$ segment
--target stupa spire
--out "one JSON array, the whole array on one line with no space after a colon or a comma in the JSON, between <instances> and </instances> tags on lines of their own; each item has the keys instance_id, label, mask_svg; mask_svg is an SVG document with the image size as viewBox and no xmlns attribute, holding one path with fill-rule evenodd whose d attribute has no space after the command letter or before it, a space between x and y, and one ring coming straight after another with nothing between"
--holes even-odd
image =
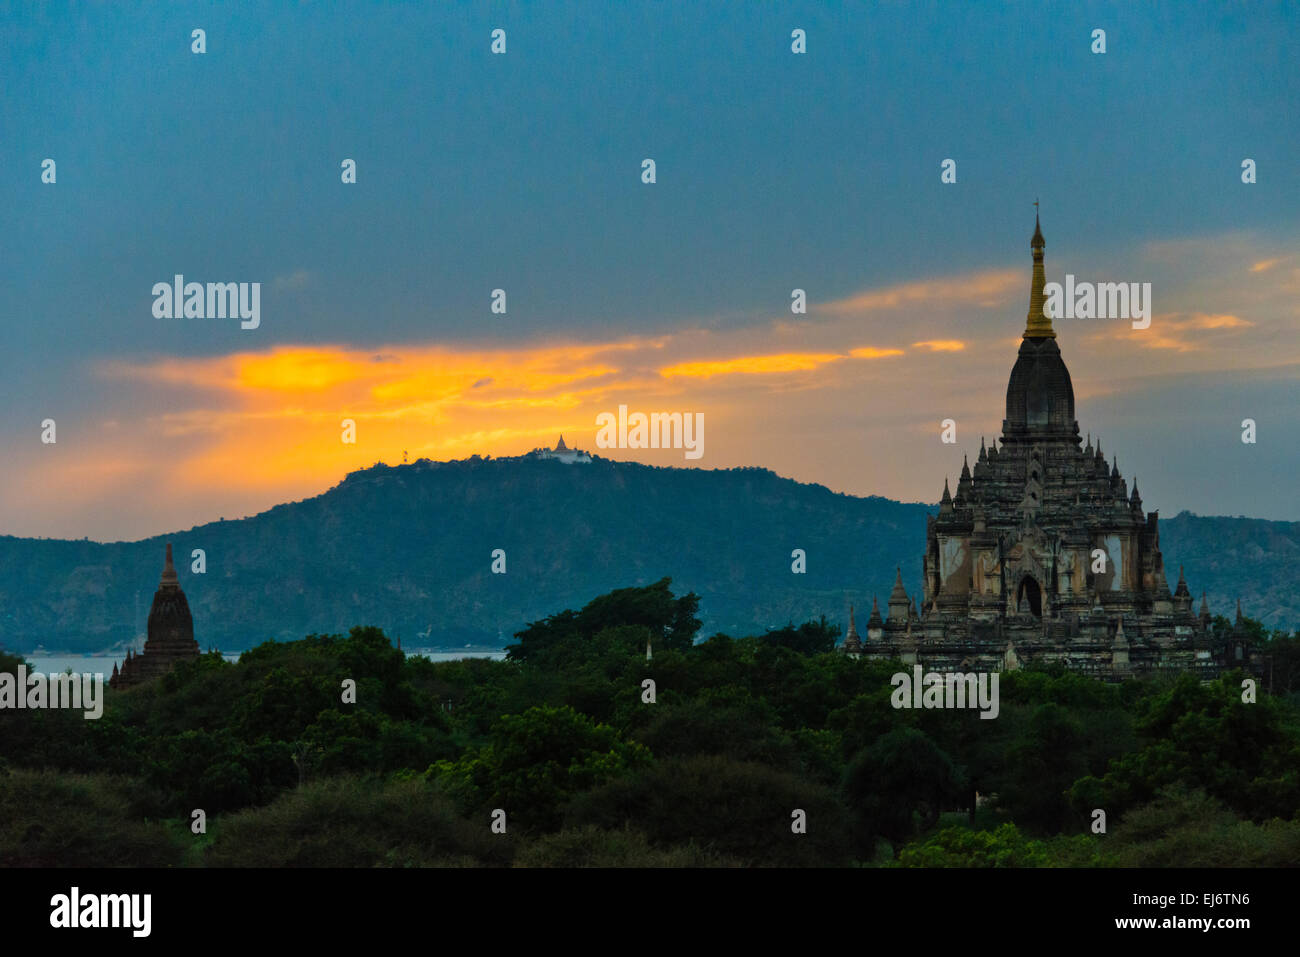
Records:
<instances>
[{"instance_id":1,"label":"stupa spire","mask_svg":"<svg viewBox=\"0 0 1300 957\"><path fill-rule=\"evenodd\" d=\"M1044 254L1045 241L1042 234L1037 211L1038 203L1036 199L1035 229L1031 242L1033 261L1033 269L1031 283L1031 293L1026 328L1022 338L1055 338L1056 334L1045 311L1045 277Z\"/></svg>"},{"instance_id":2,"label":"stupa spire","mask_svg":"<svg viewBox=\"0 0 1300 957\"><path fill-rule=\"evenodd\" d=\"M896 569L896 579L891 592L891 600L901 600L906 601L907 597L901 577L901 566Z\"/></svg>"},{"instance_id":3,"label":"stupa spire","mask_svg":"<svg viewBox=\"0 0 1300 957\"><path fill-rule=\"evenodd\" d=\"M165 553L165 563L160 582L160 588L178 587L178 577L173 562L172 544L167 542Z\"/></svg>"},{"instance_id":4,"label":"stupa spire","mask_svg":"<svg viewBox=\"0 0 1300 957\"><path fill-rule=\"evenodd\" d=\"M842 648L844 652L852 654L857 654L861 653L863 647L861 639L857 631L855 620L854 607L851 603L849 610L849 627Z\"/></svg>"}]
</instances>

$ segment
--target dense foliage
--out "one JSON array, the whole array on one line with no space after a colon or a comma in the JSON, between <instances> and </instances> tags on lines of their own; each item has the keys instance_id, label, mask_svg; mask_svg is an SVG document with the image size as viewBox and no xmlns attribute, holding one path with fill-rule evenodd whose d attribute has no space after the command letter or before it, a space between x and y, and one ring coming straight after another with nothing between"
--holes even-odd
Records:
<instances>
[{"instance_id":1,"label":"dense foliage","mask_svg":"<svg viewBox=\"0 0 1300 957\"><path fill-rule=\"evenodd\" d=\"M676 596L667 580L614 592L533 623L518 634L506 661L405 658L376 627L258 646L233 664L208 654L139 689L110 693L101 720L68 711L0 711L0 865L557 866L1131 866L1293 864L1300 858L1300 692L1277 678L1298 673L1300 642L1247 622L1272 658L1274 693L1244 704L1239 672L1205 684L1190 676L1110 685L1054 669L1002 674L999 718L982 721L975 711L893 709L890 679L900 665L852 660L832 650L838 630L823 619L743 638L699 636L698 597ZM0 654L0 671L14 672L20 659ZM1097 809L1106 812L1106 833L1092 832ZM206 831L190 828L196 808L206 815ZM348 680L356 683L355 704L343 701Z\"/></svg>"}]
</instances>

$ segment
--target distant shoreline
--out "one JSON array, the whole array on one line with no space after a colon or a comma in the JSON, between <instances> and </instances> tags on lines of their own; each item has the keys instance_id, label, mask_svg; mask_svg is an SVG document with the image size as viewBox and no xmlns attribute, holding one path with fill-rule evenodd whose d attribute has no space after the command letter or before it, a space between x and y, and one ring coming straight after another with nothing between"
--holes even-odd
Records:
<instances>
[{"instance_id":1,"label":"distant shoreline","mask_svg":"<svg viewBox=\"0 0 1300 957\"><path fill-rule=\"evenodd\" d=\"M120 662L121 657L101 654L66 655L22 655L33 672L58 674L70 669L75 673L110 673L114 664ZM492 660L504 660L506 653L505 649L469 649L418 648L404 650L406 657L427 657L434 661L449 661L470 658L488 658ZM221 655L226 660L235 664L243 652L234 652Z\"/></svg>"}]
</instances>

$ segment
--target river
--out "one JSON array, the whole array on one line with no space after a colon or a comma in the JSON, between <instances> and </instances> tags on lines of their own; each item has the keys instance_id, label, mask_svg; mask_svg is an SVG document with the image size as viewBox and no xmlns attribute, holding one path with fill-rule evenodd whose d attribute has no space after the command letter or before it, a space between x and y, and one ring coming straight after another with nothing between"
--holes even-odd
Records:
<instances>
[{"instance_id":1,"label":"river","mask_svg":"<svg viewBox=\"0 0 1300 957\"><path fill-rule=\"evenodd\" d=\"M122 661L121 657L89 655L41 656L24 655L30 670L42 673L61 673L69 669L78 674L103 674L107 677L112 674L113 665ZM415 648L417 649L404 649L407 657L424 656L436 662L449 661L470 658L488 658L501 661L506 656L504 651L475 651ZM227 661L236 662L239 657L239 653L222 654Z\"/></svg>"}]
</instances>

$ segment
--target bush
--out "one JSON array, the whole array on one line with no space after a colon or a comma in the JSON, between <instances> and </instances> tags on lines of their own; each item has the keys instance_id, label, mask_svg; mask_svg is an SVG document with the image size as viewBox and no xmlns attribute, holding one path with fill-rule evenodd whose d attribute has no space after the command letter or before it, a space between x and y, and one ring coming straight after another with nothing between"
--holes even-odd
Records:
<instances>
[{"instance_id":1,"label":"bush","mask_svg":"<svg viewBox=\"0 0 1300 957\"><path fill-rule=\"evenodd\" d=\"M952 867L975 868L1010 867L1040 867L1049 865L1049 855L1043 842L1026 839L1012 823L1005 823L992 832L971 830L963 827L950 827L942 829L923 842L905 847L899 853L897 866L913 868L922 867Z\"/></svg>"},{"instance_id":2,"label":"bush","mask_svg":"<svg viewBox=\"0 0 1300 957\"><path fill-rule=\"evenodd\" d=\"M345 777L312 783L287 794L267 807L242 811L218 821L205 856L207 865L221 867L330 867L507 865L512 857L512 841L507 835L491 834L488 820L468 821L457 816L450 800L419 778L386 781Z\"/></svg>"},{"instance_id":3,"label":"bush","mask_svg":"<svg viewBox=\"0 0 1300 957\"><path fill-rule=\"evenodd\" d=\"M0 867L167 867L182 864L188 845L178 840L163 822L138 819L133 813L135 781L114 776L69 774L50 771L12 770L0 779Z\"/></svg>"},{"instance_id":4,"label":"bush","mask_svg":"<svg viewBox=\"0 0 1300 957\"><path fill-rule=\"evenodd\" d=\"M834 866L848 863L849 816L831 789L765 766L714 755L665 760L574 799L565 817L566 827L594 826L613 831L630 824L645 833L651 844L662 849L693 843L711 853L735 858L751 866ZM806 833L792 833L793 810L806 811Z\"/></svg>"},{"instance_id":5,"label":"bush","mask_svg":"<svg viewBox=\"0 0 1300 957\"><path fill-rule=\"evenodd\" d=\"M1105 862L1112 867L1293 867L1300 859L1300 821L1270 820L1258 825L1238 818L1220 802L1200 791L1176 787L1162 791L1158 800L1128 812L1105 843Z\"/></svg>"},{"instance_id":6,"label":"bush","mask_svg":"<svg viewBox=\"0 0 1300 957\"><path fill-rule=\"evenodd\" d=\"M516 867L561 867L566 868L589 867L652 868L701 867L740 867L740 861L705 851L694 844L665 848L653 847L642 832L628 829L605 830L589 825L542 837L526 845L516 859Z\"/></svg>"}]
</instances>

